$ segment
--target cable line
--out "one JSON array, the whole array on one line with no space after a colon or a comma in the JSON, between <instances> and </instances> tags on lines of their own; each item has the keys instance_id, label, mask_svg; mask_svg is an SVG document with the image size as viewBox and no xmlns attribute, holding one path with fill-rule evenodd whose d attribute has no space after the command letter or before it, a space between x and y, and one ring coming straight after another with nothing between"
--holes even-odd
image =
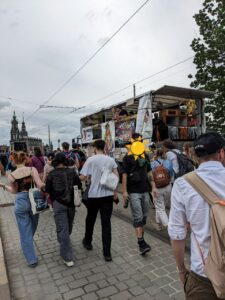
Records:
<instances>
[{"instance_id":1,"label":"cable line","mask_svg":"<svg viewBox=\"0 0 225 300\"><path fill-rule=\"evenodd\" d=\"M147 80L167 71L176 67L192 59L195 56L192 56L185 59L167 67L161 70L146 77L136 82L118 90L107 95L103 97L99 98L94 101L87 104L85 106L78 109L76 110L81 110L106 99L107 98L117 94L125 90L130 87L133 87L134 84L136 84L135 85ZM50 122L52 124L64 118L69 114L76 112L77 111L70 111L70 112L65 114L65 115L60 118L59 117ZM40 127L44 127L48 125L49 124L45 124Z\"/></svg>"},{"instance_id":2,"label":"cable line","mask_svg":"<svg viewBox=\"0 0 225 300\"><path fill-rule=\"evenodd\" d=\"M60 86L56 90L43 104L46 104L56 96L60 91L64 89L64 87L76 77L86 66L89 62L93 60L96 55L115 37L129 22L149 1L150 0L146 0L128 19L115 31L107 41L103 43L103 45L94 52L75 72ZM40 108L38 108L26 119L28 119L32 116L39 111Z\"/></svg>"}]
</instances>

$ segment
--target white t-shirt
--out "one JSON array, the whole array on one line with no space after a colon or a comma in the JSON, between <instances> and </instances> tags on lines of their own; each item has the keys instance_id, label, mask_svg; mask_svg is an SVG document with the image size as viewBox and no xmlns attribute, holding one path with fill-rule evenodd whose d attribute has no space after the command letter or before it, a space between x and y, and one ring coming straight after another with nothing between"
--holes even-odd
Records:
<instances>
[{"instance_id":1,"label":"white t-shirt","mask_svg":"<svg viewBox=\"0 0 225 300\"><path fill-rule=\"evenodd\" d=\"M97 154L87 159L80 173L81 175L86 176L91 176L91 185L89 191L88 197L91 198L99 198L103 197L112 196L113 195L113 191L104 186L100 185L100 181L104 167L106 167L111 171L112 171L117 168L117 165L114 159L110 157L103 154Z\"/></svg>"},{"instance_id":2,"label":"white t-shirt","mask_svg":"<svg viewBox=\"0 0 225 300\"><path fill-rule=\"evenodd\" d=\"M176 149L172 149L174 150L166 152L166 159L169 160L172 164L174 172L176 175L179 171L179 166L177 156L176 154L172 152L173 151L178 153L182 153L178 150Z\"/></svg>"}]
</instances>

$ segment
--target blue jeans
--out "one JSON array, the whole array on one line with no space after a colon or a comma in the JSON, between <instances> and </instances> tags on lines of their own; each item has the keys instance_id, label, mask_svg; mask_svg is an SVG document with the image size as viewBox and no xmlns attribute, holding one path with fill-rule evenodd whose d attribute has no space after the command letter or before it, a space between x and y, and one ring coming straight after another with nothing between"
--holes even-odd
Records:
<instances>
[{"instance_id":1,"label":"blue jeans","mask_svg":"<svg viewBox=\"0 0 225 300\"><path fill-rule=\"evenodd\" d=\"M33 237L37 228L38 223L39 215L33 215L29 198L28 192L21 192L16 194L15 210L15 214L19 230L20 236L21 248L22 246L23 253L26 259L28 264L32 264L37 262L38 260L35 250L33 241Z\"/></svg>"},{"instance_id":2,"label":"blue jeans","mask_svg":"<svg viewBox=\"0 0 225 300\"><path fill-rule=\"evenodd\" d=\"M149 193L147 192L143 193L129 193L130 205L133 217L133 225L135 228L139 227L143 227L146 223L146 221L148 213L150 206L150 200Z\"/></svg>"}]
</instances>

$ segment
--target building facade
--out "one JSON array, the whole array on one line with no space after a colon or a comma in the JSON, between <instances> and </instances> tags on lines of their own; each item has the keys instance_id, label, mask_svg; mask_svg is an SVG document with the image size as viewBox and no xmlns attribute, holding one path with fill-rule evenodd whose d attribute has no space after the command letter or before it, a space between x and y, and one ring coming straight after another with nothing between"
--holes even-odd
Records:
<instances>
[{"instance_id":1,"label":"building facade","mask_svg":"<svg viewBox=\"0 0 225 300\"><path fill-rule=\"evenodd\" d=\"M42 140L37 138L29 137L27 132L25 122L23 117L23 119L21 127L21 131L19 128L18 121L15 112L15 110L11 122L11 130L10 135L11 137L10 142L10 146L12 151L27 151L29 152L34 150L34 147L40 147L42 150L43 145Z\"/></svg>"}]
</instances>

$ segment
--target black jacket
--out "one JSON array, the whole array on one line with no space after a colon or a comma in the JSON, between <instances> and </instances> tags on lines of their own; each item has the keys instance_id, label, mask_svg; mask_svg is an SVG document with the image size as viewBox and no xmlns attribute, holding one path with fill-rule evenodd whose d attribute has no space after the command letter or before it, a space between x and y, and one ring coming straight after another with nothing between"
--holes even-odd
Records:
<instances>
[{"instance_id":1,"label":"black jacket","mask_svg":"<svg viewBox=\"0 0 225 300\"><path fill-rule=\"evenodd\" d=\"M50 198L52 202L57 201L62 204L67 206L74 207L74 193L73 186L78 184L78 188L81 189L82 184L74 168L57 168L52 171L48 175L45 188L46 192L50 194Z\"/></svg>"}]
</instances>

